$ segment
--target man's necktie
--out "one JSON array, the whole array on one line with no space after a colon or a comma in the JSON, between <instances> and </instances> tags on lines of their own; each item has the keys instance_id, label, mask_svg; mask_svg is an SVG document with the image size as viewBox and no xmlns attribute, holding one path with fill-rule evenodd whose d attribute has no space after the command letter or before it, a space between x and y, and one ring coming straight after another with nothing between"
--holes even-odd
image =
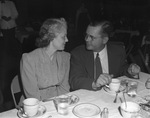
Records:
<instances>
[{"instance_id":1,"label":"man's necktie","mask_svg":"<svg viewBox=\"0 0 150 118\"><path fill-rule=\"evenodd\" d=\"M98 54L97 52L95 60L95 64L94 67L95 65L94 69L95 67L94 72L95 70L94 74L95 72L95 78L94 76L95 82L97 80L100 74L102 74L102 68L99 56L99 52Z\"/></svg>"}]
</instances>

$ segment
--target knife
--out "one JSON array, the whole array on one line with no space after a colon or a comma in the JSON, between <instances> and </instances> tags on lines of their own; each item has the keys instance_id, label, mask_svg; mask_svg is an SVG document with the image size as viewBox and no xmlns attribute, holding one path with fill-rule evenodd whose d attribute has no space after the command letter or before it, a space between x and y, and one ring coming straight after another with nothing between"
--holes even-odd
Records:
<instances>
[{"instance_id":1,"label":"knife","mask_svg":"<svg viewBox=\"0 0 150 118\"><path fill-rule=\"evenodd\" d=\"M43 99L42 102L54 101L53 100L55 99L53 98L46 98L48 99Z\"/></svg>"}]
</instances>

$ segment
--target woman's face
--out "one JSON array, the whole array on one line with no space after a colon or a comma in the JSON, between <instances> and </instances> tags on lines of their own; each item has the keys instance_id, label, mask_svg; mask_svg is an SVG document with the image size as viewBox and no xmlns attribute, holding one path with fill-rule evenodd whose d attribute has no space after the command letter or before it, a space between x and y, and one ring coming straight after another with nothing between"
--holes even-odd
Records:
<instances>
[{"instance_id":1,"label":"woman's face","mask_svg":"<svg viewBox=\"0 0 150 118\"><path fill-rule=\"evenodd\" d=\"M66 28L62 28L62 31L61 32L56 34L56 36L52 42L51 42L53 46L55 49L56 50L64 50L66 42L68 42L67 33L67 29Z\"/></svg>"}]
</instances>

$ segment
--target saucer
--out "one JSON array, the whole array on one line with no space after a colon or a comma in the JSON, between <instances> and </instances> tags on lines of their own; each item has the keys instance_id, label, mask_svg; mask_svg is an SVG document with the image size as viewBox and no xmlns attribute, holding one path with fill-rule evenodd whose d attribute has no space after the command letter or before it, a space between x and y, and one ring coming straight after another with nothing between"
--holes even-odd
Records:
<instances>
[{"instance_id":1,"label":"saucer","mask_svg":"<svg viewBox=\"0 0 150 118\"><path fill-rule=\"evenodd\" d=\"M116 94L116 92L115 91L111 91L109 87L110 86L105 86L103 87L104 91L106 91L108 93L112 94ZM125 87L121 85L120 86L119 91L121 92L125 90Z\"/></svg>"},{"instance_id":2,"label":"saucer","mask_svg":"<svg viewBox=\"0 0 150 118\"><path fill-rule=\"evenodd\" d=\"M109 88L109 87L104 86L103 88L106 93L107 91L107 93L115 95L117 93L115 91L111 91Z\"/></svg>"},{"instance_id":3,"label":"saucer","mask_svg":"<svg viewBox=\"0 0 150 118\"><path fill-rule=\"evenodd\" d=\"M69 95L70 99L70 104L68 105L73 105L77 103L78 101L79 103L79 97L75 95Z\"/></svg>"},{"instance_id":4,"label":"saucer","mask_svg":"<svg viewBox=\"0 0 150 118\"><path fill-rule=\"evenodd\" d=\"M38 111L36 115L30 117L24 113L23 109L21 107L18 111L17 114L19 118L36 118L40 117L46 113L46 107L42 105L40 106L39 107Z\"/></svg>"}]
</instances>

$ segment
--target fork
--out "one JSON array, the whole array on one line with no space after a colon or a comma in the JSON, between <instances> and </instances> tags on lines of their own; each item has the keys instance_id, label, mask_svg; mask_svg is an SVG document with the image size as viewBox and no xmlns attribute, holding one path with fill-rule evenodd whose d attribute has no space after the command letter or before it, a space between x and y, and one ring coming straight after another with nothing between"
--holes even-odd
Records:
<instances>
[{"instance_id":1,"label":"fork","mask_svg":"<svg viewBox=\"0 0 150 118\"><path fill-rule=\"evenodd\" d=\"M116 90L116 94L115 98L113 102L116 103L117 101L118 94L120 91L119 89L117 92Z\"/></svg>"}]
</instances>

